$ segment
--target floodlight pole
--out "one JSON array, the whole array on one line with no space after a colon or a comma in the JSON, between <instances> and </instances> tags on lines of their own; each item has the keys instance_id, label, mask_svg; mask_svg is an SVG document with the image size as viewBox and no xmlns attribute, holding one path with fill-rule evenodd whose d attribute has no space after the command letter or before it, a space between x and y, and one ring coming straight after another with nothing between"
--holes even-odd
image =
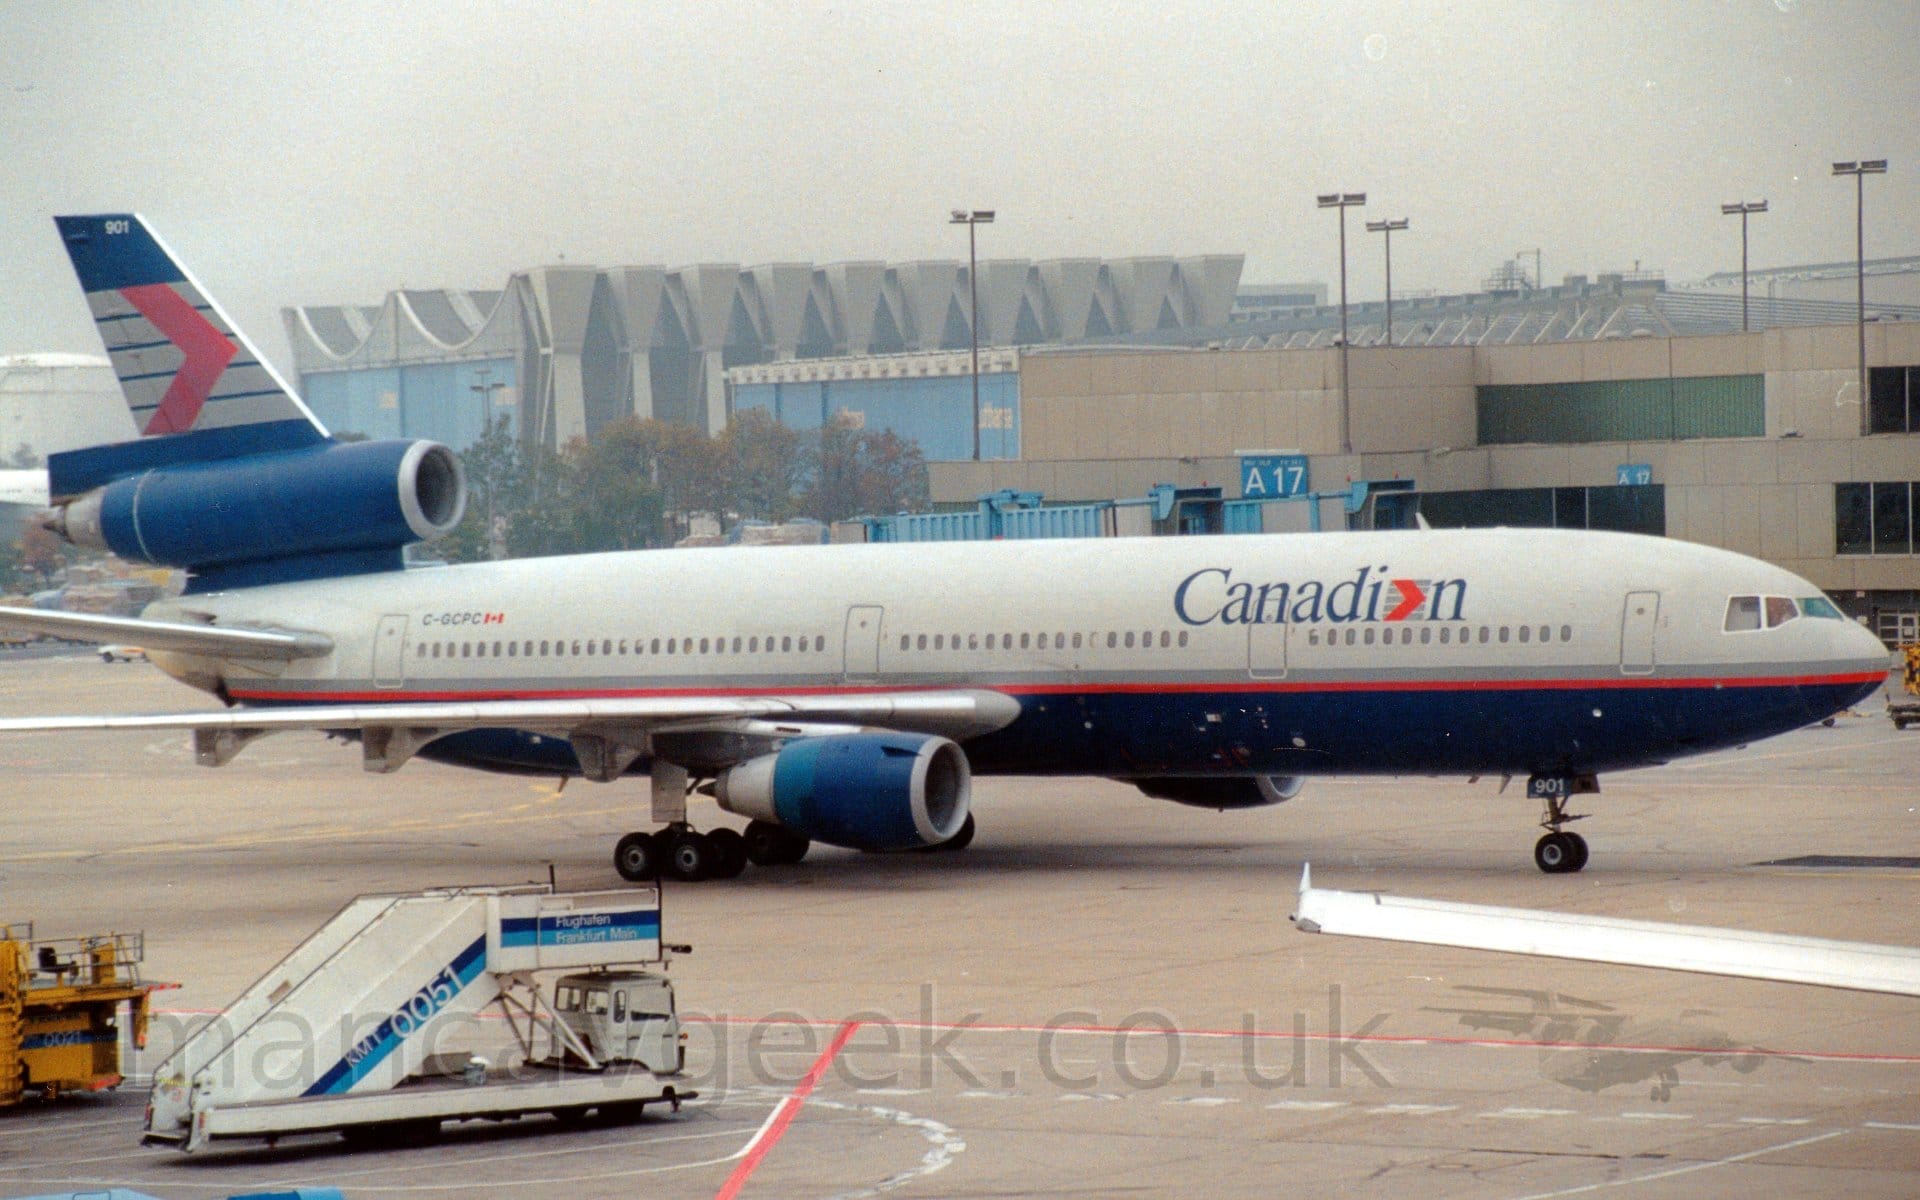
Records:
<instances>
[{"instance_id":1,"label":"floodlight pole","mask_svg":"<svg viewBox=\"0 0 1920 1200\"><path fill-rule=\"evenodd\" d=\"M972 415L972 459L977 462L981 460L981 411L979 387L979 361L978 348L976 228L978 224L993 223L995 216L994 210L955 210L950 212L950 224L966 224L969 231L969 320L971 355Z\"/></svg>"},{"instance_id":2,"label":"floodlight pole","mask_svg":"<svg viewBox=\"0 0 1920 1200\"><path fill-rule=\"evenodd\" d=\"M1409 220L1404 218L1366 222L1367 231L1383 233L1385 242L1386 331L1386 344L1390 349L1393 345L1391 266L1391 233L1397 231L1406 231L1409 227Z\"/></svg>"},{"instance_id":3,"label":"floodlight pole","mask_svg":"<svg viewBox=\"0 0 1920 1200\"><path fill-rule=\"evenodd\" d=\"M1749 332L1748 218L1751 214L1768 212L1768 202L1764 199L1757 202L1743 202L1721 205L1723 215L1741 215L1741 226L1742 332Z\"/></svg>"},{"instance_id":4,"label":"floodlight pole","mask_svg":"<svg viewBox=\"0 0 1920 1200\"><path fill-rule=\"evenodd\" d=\"M1888 159L1835 162L1832 169L1834 176L1852 175L1856 181L1857 313L1858 349L1858 385L1861 408L1862 432L1866 431L1870 419L1869 412L1864 305L1864 177L1869 174L1883 174L1887 171Z\"/></svg>"},{"instance_id":5,"label":"floodlight pole","mask_svg":"<svg viewBox=\"0 0 1920 1200\"><path fill-rule=\"evenodd\" d=\"M1339 209L1341 328L1340 350L1341 372L1341 453L1352 454L1350 395L1348 377L1349 351L1345 221L1346 207L1364 206L1366 199L1365 193L1331 193L1317 195L1317 205L1322 208L1333 207Z\"/></svg>"}]
</instances>

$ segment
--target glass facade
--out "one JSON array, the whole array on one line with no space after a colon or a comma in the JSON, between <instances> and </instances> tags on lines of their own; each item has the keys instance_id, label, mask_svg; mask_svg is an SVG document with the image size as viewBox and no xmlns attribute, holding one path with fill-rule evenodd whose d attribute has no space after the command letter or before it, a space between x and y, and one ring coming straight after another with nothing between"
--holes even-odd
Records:
<instances>
[{"instance_id":1,"label":"glass facade","mask_svg":"<svg viewBox=\"0 0 1920 1200\"><path fill-rule=\"evenodd\" d=\"M816 429L836 417L858 428L874 432L885 429L917 444L928 461L962 461L972 459L972 382L970 374L741 384L733 385L734 412L763 408L783 424L799 430ZM991 460L1018 458L1020 442L1018 373L1002 370L980 375L980 457Z\"/></svg>"},{"instance_id":2,"label":"glass facade","mask_svg":"<svg viewBox=\"0 0 1920 1200\"><path fill-rule=\"evenodd\" d=\"M1916 549L1914 512L1916 501L1920 501L1920 483L1896 482L1845 483L1835 484L1836 553L1842 555L1912 555Z\"/></svg>"},{"instance_id":3,"label":"glass facade","mask_svg":"<svg viewBox=\"0 0 1920 1200\"><path fill-rule=\"evenodd\" d=\"M1727 376L1478 387L1476 396L1479 444L1566 443L1765 436L1764 377L1760 375Z\"/></svg>"},{"instance_id":4,"label":"glass facade","mask_svg":"<svg viewBox=\"0 0 1920 1200\"><path fill-rule=\"evenodd\" d=\"M1868 433L1920 433L1920 366L1871 368L1868 373L1869 396Z\"/></svg>"},{"instance_id":5,"label":"glass facade","mask_svg":"<svg viewBox=\"0 0 1920 1200\"><path fill-rule=\"evenodd\" d=\"M512 423L517 413L519 392L514 361L507 359L306 373L300 377L304 400L330 432L362 434L369 438L422 438L440 442L458 451L477 442L487 423L483 409L495 420L505 416Z\"/></svg>"},{"instance_id":6,"label":"glass facade","mask_svg":"<svg viewBox=\"0 0 1920 1200\"><path fill-rule=\"evenodd\" d=\"M1412 512L1417 511L1434 528L1492 527L1559 528L1594 529L1657 535L1666 534L1664 484L1629 486L1499 489L1448 492L1394 493L1378 497L1375 528L1412 528Z\"/></svg>"}]
</instances>

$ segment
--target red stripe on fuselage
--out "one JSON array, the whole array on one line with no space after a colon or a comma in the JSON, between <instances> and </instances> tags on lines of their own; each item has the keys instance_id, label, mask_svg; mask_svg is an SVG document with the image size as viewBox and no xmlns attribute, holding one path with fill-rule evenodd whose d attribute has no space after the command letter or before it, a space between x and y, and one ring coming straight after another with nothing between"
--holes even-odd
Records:
<instances>
[{"instance_id":1,"label":"red stripe on fuselage","mask_svg":"<svg viewBox=\"0 0 1920 1200\"><path fill-rule=\"evenodd\" d=\"M1308 682L1258 681L1027 684L978 682L964 684L896 686L852 685L764 688L653 688L464 690L458 691L314 691L231 688L230 695L241 701L328 703L389 703L646 698L735 698L988 690L1008 695L1111 694L1128 695L1217 693L1412 692L1582 690L1773 688L1859 684L1879 680L1878 674L1852 674L1734 678L1648 678L1372 681L1357 680Z\"/></svg>"}]
</instances>

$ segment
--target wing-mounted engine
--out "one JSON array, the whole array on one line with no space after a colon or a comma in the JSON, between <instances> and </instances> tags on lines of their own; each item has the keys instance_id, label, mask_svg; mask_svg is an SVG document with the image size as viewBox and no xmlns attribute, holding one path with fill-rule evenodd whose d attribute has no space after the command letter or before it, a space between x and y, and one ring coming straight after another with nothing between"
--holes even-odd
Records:
<instances>
[{"instance_id":1,"label":"wing-mounted engine","mask_svg":"<svg viewBox=\"0 0 1920 1200\"><path fill-rule=\"evenodd\" d=\"M1190 806L1221 810L1263 807L1280 804L1296 796L1304 785L1304 778L1297 776L1272 775L1215 777L1185 776L1139 778L1130 780L1147 796Z\"/></svg>"},{"instance_id":2,"label":"wing-mounted engine","mask_svg":"<svg viewBox=\"0 0 1920 1200\"><path fill-rule=\"evenodd\" d=\"M964 751L950 739L931 735L867 732L792 740L774 752L746 761L721 773L715 781L715 796L726 811L782 827L806 838L848 848L873 851L901 850L940 844L958 835L969 814L971 773Z\"/></svg>"},{"instance_id":3,"label":"wing-mounted engine","mask_svg":"<svg viewBox=\"0 0 1920 1200\"><path fill-rule=\"evenodd\" d=\"M118 478L68 501L55 513L50 527L73 544L112 551L125 559L192 570L197 590L397 568L403 546L452 532L463 515L467 490L460 462L446 446L426 441L327 442L243 457L157 466Z\"/></svg>"}]
</instances>

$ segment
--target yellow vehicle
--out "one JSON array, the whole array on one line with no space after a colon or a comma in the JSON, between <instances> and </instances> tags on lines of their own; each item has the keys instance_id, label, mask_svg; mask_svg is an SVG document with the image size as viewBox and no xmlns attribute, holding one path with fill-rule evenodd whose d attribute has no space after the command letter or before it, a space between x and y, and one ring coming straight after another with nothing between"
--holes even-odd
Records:
<instances>
[{"instance_id":1,"label":"yellow vehicle","mask_svg":"<svg viewBox=\"0 0 1920 1200\"><path fill-rule=\"evenodd\" d=\"M1909 699L1903 700L1889 699L1888 712L1897 729L1904 729L1910 724L1920 724L1920 643L1911 643L1900 648L1904 660L1903 669L1903 687Z\"/></svg>"},{"instance_id":2,"label":"yellow vehicle","mask_svg":"<svg viewBox=\"0 0 1920 1200\"><path fill-rule=\"evenodd\" d=\"M137 969L144 956L144 935L134 933L36 941L31 923L0 926L0 1107L18 1104L30 1094L51 1100L68 1091L100 1091L122 1083L120 1012L124 1004L130 1013L130 1044L142 1048L146 1038L151 992L170 985L141 983Z\"/></svg>"}]
</instances>

